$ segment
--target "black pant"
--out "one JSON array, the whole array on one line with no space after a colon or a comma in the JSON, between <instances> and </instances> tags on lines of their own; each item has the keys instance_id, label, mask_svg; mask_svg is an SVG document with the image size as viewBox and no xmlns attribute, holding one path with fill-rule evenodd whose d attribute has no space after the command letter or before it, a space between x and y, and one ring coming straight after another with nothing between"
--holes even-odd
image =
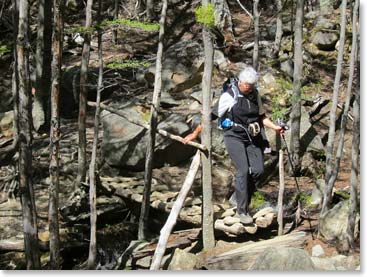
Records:
<instances>
[{"instance_id":1,"label":"black pant","mask_svg":"<svg viewBox=\"0 0 367 277\"><path fill-rule=\"evenodd\" d=\"M237 170L235 178L235 194L237 202L237 213L248 213L251 198L259 182L260 178L264 171L264 160L262 148L235 136L224 136L224 141L228 152L233 163Z\"/></svg>"}]
</instances>

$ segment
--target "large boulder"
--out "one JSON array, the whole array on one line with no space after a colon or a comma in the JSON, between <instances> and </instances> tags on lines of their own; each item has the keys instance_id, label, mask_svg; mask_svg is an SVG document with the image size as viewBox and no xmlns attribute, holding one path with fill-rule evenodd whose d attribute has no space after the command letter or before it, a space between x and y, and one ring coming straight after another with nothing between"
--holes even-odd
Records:
<instances>
[{"instance_id":1,"label":"large boulder","mask_svg":"<svg viewBox=\"0 0 367 277\"><path fill-rule=\"evenodd\" d=\"M301 110L300 135L301 139L301 153L310 152L316 158L321 154L319 153L324 153L324 146L322 142L320 137L315 129L312 125L310 121L310 117L308 113L302 105ZM274 149L279 150L279 137L277 140L277 134L272 130L266 128L266 132L270 145ZM289 148L290 142L290 131L285 132L285 138ZM290 122L287 122L287 124L290 128Z\"/></svg>"},{"instance_id":2,"label":"large boulder","mask_svg":"<svg viewBox=\"0 0 367 277\"><path fill-rule=\"evenodd\" d=\"M314 270L315 268L313 263L307 252L305 250L296 248L285 248L281 247L277 248L273 247L269 247L264 250L263 253L259 255L253 264L250 268L252 270Z\"/></svg>"},{"instance_id":3,"label":"large boulder","mask_svg":"<svg viewBox=\"0 0 367 277\"><path fill-rule=\"evenodd\" d=\"M339 38L338 35L333 32L324 32L320 31L316 33L313 38L313 42L319 50L329 51L333 51L335 50L335 46Z\"/></svg>"},{"instance_id":4,"label":"large boulder","mask_svg":"<svg viewBox=\"0 0 367 277\"><path fill-rule=\"evenodd\" d=\"M201 83L201 77L203 69L203 65L204 57L203 48L199 43L192 41L185 40L177 43L168 48L165 54L162 67L162 91L173 92L180 92L186 89L191 88L195 85ZM152 65L143 71L144 78L148 86L152 87L154 83L156 66ZM141 78L137 76L137 78Z\"/></svg>"},{"instance_id":5,"label":"large boulder","mask_svg":"<svg viewBox=\"0 0 367 277\"><path fill-rule=\"evenodd\" d=\"M146 151L146 147L148 139L148 133L146 129L140 126L136 125L121 117L103 110L102 115L103 131L102 154L107 164L113 167L120 168L130 169L138 171L144 169ZM187 146L163 136L156 135L154 167L160 167L164 165L176 165L181 162L185 161L194 154L195 150L193 147ZM176 135L183 136L187 135L190 131L189 127L185 122L185 117L178 114L171 114L158 124L158 128L165 130ZM128 117L146 124L149 118L150 112L143 107L134 104L134 102L130 102L121 109Z\"/></svg>"},{"instance_id":6,"label":"large boulder","mask_svg":"<svg viewBox=\"0 0 367 277\"><path fill-rule=\"evenodd\" d=\"M333 240L337 239L337 240L341 241L345 240L346 236L348 221L349 206L349 201L342 201L336 205L331 209L327 211L324 217L320 217L319 230L320 234L327 240ZM356 220L356 225L355 232L359 231L358 230L358 226L359 220Z\"/></svg>"}]
</instances>

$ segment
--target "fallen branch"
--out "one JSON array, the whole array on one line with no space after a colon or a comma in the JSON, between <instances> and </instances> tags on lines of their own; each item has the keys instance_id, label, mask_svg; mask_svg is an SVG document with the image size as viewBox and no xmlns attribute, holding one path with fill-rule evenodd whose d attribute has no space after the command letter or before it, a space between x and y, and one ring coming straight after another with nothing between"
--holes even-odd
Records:
<instances>
[{"instance_id":1,"label":"fallen branch","mask_svg":"<svg viewBox=\"0 0 367 277\"><path fill-rule=\"evenodd\" d=\"M197 152L191 164L190 168L183 185L177 198L172 208L169 216L165 224L161 230L159 239L157 247L154 254L150 268L150 270L157 270L160 268L161 262L165 252L169 236L171 232L177 221L178 216L181 209L184 203L186 197L191 188L200 165L200 151Z\"/></svg>"},{"instance_id":2,"label":"fallen branch","mask_svg":"<svg viewBox=\"0 0 367 277\"><path fill-rule=\"evenodd\" d=\"M124 118L130 122L146 129L149 129L149 125L140 121L132 119L127 115L122 112L108 106L102 103L100 105L101 108ZM157 128L156 132L163 136L167 137L171 139L182 143L184 139L181 137L170 133L164 130L160 129ZM207 151L207 147L203 145L195 142L188 142L187 144L197 148L205 152ZM88 105L94 107L96 107L96 103L88 101Z\"/></svg>"}]
</instances>

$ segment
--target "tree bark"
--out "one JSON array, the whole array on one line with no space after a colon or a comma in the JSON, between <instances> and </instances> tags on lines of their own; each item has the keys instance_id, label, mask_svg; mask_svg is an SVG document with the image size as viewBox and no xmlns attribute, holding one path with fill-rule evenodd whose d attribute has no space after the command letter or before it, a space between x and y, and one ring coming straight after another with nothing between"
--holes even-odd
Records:
<instances>
[{"instance_id":1,"label":"tree bark","mask_svg":"<svg viewBox=\"0 0 367 277\"><path fill-rule=\"evenodd\" d=\"M19 22L17 42L17 53L19 89L19 127L18 131L19 145L19 191L22 209L23 226L26 261L26 265L27 269L40 269L40 261L38 239L38 233L36 209L32 181L32 151L31 112L31 92L29 70L29 46L28 32L29 4L28 0L21 0L19 3Z\"/></svg>"},{"instance_id":2,"label":"tree bark","mask_svg":"<svg viewBox=\"0 0 367 277\"><path fill-rule=\"evenodd\" d=\"M277 217L278 227L278 236L281 236L283 233L283 206L284 186L284 152L281 148L281 150L279 150L279 183L278 202L278 213Z\"/></svg>"},{"instance_id":3,"label":"tree bark","mask_svg":"<svg viewBox=\"0 0 367 277\"><path fill-rule=\"evenodd\" d=\"M281 41L283 33L282 20L282 0L276 0L277 12L276 28L276 32L275 39L273 47L273 54L272 52L273 57L277 57L279 53L281 45Z\"/></svg>"},{"instance_id":4,"label":"tree bark","mask_svg":"<svg viewBox=\"0 0 367 277\"><path fill-rule=\"evenodd\" d=\"M291 127L290 148L291 156L294 166L295 172L292 174L297 174L300 169L300 132L301 110L301 83L303 71L303 56L302 52L303 28L304 4L304 0L297 0L296 15L295 27L294 38L294 63L293 86L292 108L291 115Z\"/></svg>"},{"instance_id":5,"label":"tree bark","mask_svg":"<svg viewBox=\"0 0 367 277\"><path fill-rule=\"evenodd\" d=\"M17 72L18 65L17 58L17 47L14 47L13 53L14 59L13 71L12 78L12 85L13 107L14 112L13 131L13 145L15 149L17 149L18 141L18 125L19 119L18 121L19 111L18 113L19 105L19 80ZM18 21L19 15L19 0L12 0L13 2L13 21L14 31L13 35L14 45L18 44L17 43L18 30L19 20Z\"/></svg>"},{"instance_id":6,"label":"tree bark","mask_svg":"<svg viewBox=\"0 0 367 277\"><path fill-rule=\"evenodd\" d=\"M350 205L349 210L347 232L347 236L349 247L353 248L355 245L354 235L355 227L355 223L357 210L358 196L358 176L359 168L358 164L359 160L360 134L360 96L359 81L358 82L356 96L353 107L353 113L354 117L353 128L352 153L352 165L351 169L350 190ZM348 86L348 93L352 85L353 76L352 65L352 58L353 60L353 70L354 68L354 60L357 55L358 51L356 48L357 44L357 38L359 34L359 30L357 26L358 19L359 5L359 0L354 1L353 16L353 22L352 24L353 38L351 54L350 71Z\"/></svg>"},{"instance_id":7,"label":"tree bark","mask_svg":"<svg viewBox=\"0 0 367 277\"><path fill-rule=\"evenodd\" d=\"M179 194L172 208L167 220L165 224L161 230L159 240L151 263L150 270L160 270L161 262L165 252L169 236L171 232L177 221L178 216L181 209L183 205L187 195L191 188L200 165L200 151L198 150L192 161L189 171L183 184Z\"/></svg>"},{"instance_id":8,"label":"tree bark","mask_svg":"<svg viewBox=\"0 0 367 277\"><path fill-rule=\"evenodd\" d=\"M346 20L346 7L347 1L343 0L342 5L341 23L340 36L340 42L338 52L337 66L333 90L332 106L330 112L330 123L328 137L326 153L326 164L325 181L326 185L324 190L322 208L320 216L324 216L330 206L331 199L332 187L328 185L332 174L333 163L332 159L334 151L333 152L335 136L336 116L336 111L338 103L339 89L343 58L345 40Z\"/></svg>"},{"instance_id":9,"label":"tree bark","mask_svg":"<svg viewBox=\"0 0 367 277\"><path fill-rule=\"evenodd\" d=\"M62 40L63 42L62 28L63 24L62 19L62 11L63 5L62 0L53 0L54 22L54 27L52 39L52 50L53 54L52 67L51 103L51 117L50 140L50 164L49 169L51 182L49 189L49 212L48 216L50 237L50 269L56 270L60 269L60 247L58 211L59 211L59 142L61 137L60 132L59 101L61 76L62 50Z\"/></svg>"},{"instance_id":10,"label":"tree bark","mask_svg":"<svg viewBox=\"0 0 367 277\"><path fill-rule=\"evenodd\" d=\"M357 40L358 32L356 23L358 19L356 17L357 15L353 13L352 34L352 47L350 55L349 72L349 77L348 82L347 93L341 120L339 139L338 145L336 153L335 165L333 170L328 182L327 186L333 188L339 172L340 162L343 151L344 145L344 140L346 125L348 118L351 99L353 81L354 77L355 64L355 60L357 52ZM357 8L358 10L358 4L356 4Z\"/></svg>"},{"instance_id":11,"label":"tree bark","mask_svg":"<svg viewBox=\"0 0 367 277\"><path fill-rule=\"evenodd\" d=\"M90 42L91 36L88 31L84 34L84 41L82 53L82 57L80 75L80 84L79 105L78 128L78 168L77 185L85 181L86 171L86 109L86 105L88 89L88 70L90 54ZM93 0L88 0L86 8L86 21L85 25L86 29L90 28L92 23L92 10Z\"/></svg>"},{"instance_id":12,"label":"tree bark","mask_svg":"<svg viewBox=\"0 0 367 277\"><path fill-rule=\"evenodd\" d=\"M96 200L97 196L96 191L96 182L95 178L96 168L96 161L98 141L98 137L100 121L100 108L101 92L103 89L103 72L102 39L102 30L98 28L98 57L99 69L97 89L96 107L94 125L94 133L93 140L92 153L90 165L89 170L89 179L90 183L89 186L90 208L90 241L89 248L88 265L88 269L95 269L96 265L97 255L97 234L96 236L97 228L97 206ZM97 19L99 25L102 20L101 16L102 6L102 0L98 0L98 10Z\"/></svg>"},{"instance_id":13,"label":"tree bark","mask_svg":"<svg viewBox=\"0 0 367 277\"><path fill-rule=\"evenodd\" d=\"M50 115L48 111L49 107L48 102L49 102L50 82L51 78L50 74L51 70L51 50L52 28L52 1L39 0L37 31L36 54L35 61L36 59L36 82L33 112L33 124L36 131L48 129L50 124L49 117Z\"/></svg>"},{"instance_id":14,"label":"tree bark","mask_svg":"<svg viewBox=\"0 0 367 277\"><path fill-rule=\"evenodd\" d=\"M143 197L143 202L141 208L139 223L139 227L138 236L139 240L146 239L146 232L148 223L150 202L150 197L152 177L152 170L154 158L155 139L155 135L157 127L157 121L158 113L160 102L160 96L162 84L162 68L163 48L163 44L165 29L164 27L166 19L167 5L167 0L163 1L160 23L159 39L156 64L155 80L152 104L151 109L150 120L149 133L147 145L144 180L145 181Z\"/></svg>"},{"instance_id":15,"label":"tree bark","mask_svg":"<svg viewBox=\"0 0 367 277\"><path fill-rule=\"evenodd\" d=\"M210 250L215 247L214 230L214 219L212 197L212 169L211 130L211 89L213 66L213 60L214 54L213 43L210 34L210 32L206 26L203 26L203 37L205 60L202 82L202 95L203 101L202 122L203 128L201 138L203 143L206 147L207 151L202 153L202 169L203 179L202 177L203 195L202 221L203 229L203 246L205 250ZM211 1L207 0L202 0L202 6L205 7Z\"/></svg>"},{"instance_id":16,"label":"tree bark","mask_svg":"<svg viewBox=\"0 0 367 277\"><path fill-rule=\"evenodd\" d=\"M254 26L254 40L253 59L253 67L256 71L258 70L259 50L259 35L260 37L259 28L259 15L258 8L259 0L254 0L253 4L253 8Z\"/></svg>"},{"instance_id":17,"label":"tree bark","mask_svg":"<svg viewBox=\"0 0 367 277\"><path fill-rule=\"evenodd\" d=\"M120 1L119 0L115 0L114 3L114 20L118 19L119 3ZM117 38L118 32L118 28L117 28L113 30L113 36L112 40L115 45L117 44Z\"/></svg>"},{"instance_id":18,"label":"tree bark","mask_svg":"<svg viewBox=\"0 0 367 277\"><path fill-rule=\"evenodd\" d=\"M154 17L154 0L146 0L146 10L148 19L150 22L153 21Z\"/></svg>"}]
</instances>

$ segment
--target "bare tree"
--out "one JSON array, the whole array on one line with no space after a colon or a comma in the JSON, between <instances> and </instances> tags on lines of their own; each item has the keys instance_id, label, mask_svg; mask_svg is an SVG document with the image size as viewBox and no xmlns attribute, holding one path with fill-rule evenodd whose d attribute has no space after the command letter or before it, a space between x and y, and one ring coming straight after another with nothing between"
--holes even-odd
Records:
<instances>
[{"instance_id":1,"label":"bare tree","mask_svg":"<svg viewBox=\"0 0 367 277\"><path fill-rule=\"evenodd\" d=\"M282 0L276 0L277 12L276 28L276 32L275 39L273 47L272 56L274 57L278 56L280 49L281 45L281 41L283 33L283 29L282 24L283 26L282 19Z\"/></svg>"},{"instance_id":2,"label":"bare tree","mask_svg":"<svg viewBox=\"0 0 367 277\"><path fill-rule=\"evenodd\" d=\"M17 71L18 66L17 59L17 47L14 47L13 53L14 61L12 79L12 85L13 107L14 112L13 129L13 146L16 150L18 143L18 119L17 121L19 114L18 110L19 108L19 94L18 87L19 81ZM15 45L17 40L18 32L19 2L19 0L12 0L13 8L13 24L14 28L13 37Z\"/></svg>"},{"instance_id":3,"label":"bare tree","mask_svg":"<svg viewBox=\"0 0 367 277\"><path fill-rule=\"evenodd\" d=\"M335 182L337 178L339 171L341 157L343 152L344 144L344 139L346 126L351 99L353 81L354 77L355 66L355 62L357 51L357 37L358 35L356 14L353 14L353 21L352 25L353 30L352 35L352 47L350 55L349 72L349 77L348 82L347 93L343 112L341 120L340 128L339 139L338 145L336 153L335 164L333 171L330 176L328 183L328 187L334 187ZM356 4L357 8L358 10L358 4Z\"/></svg>"},{"instance_id":4,"label":"bare tree","mask_svg":"<svg viewBox=\"0 0 367 277\"><path fill-rule=\"evenodd\" d=\"M146 0L146 8L147 16L149 21L152 21L154 17L154 0Z\"/></svg>"},{"instance_id":5,"label":"bare tree","mask_svg":"<svg viewBox=\"0 0 367 277\"><path fill-rule=\"evenodd\" d=\"M19 148L19 191L22 209L24 240L26 259L26 265L27 269L40 269L40 261L38 239L38 233L36 209L34 195L32 180L32 156L31 107L31 92L29 70L29 43L28 32L29 4L28 0L19 0L19 19L17 43L17 62L19 98L18 130Z\"/></svg>"},{"instance_id":6,"label":"bare tree","mask_svg":"<svg viewBox=\"0 0 367 277\"><path fill-rule=\"evenodd\" d=\"M353 127L352 155L352 163L350 184L350 203L348 221L347 234L348 244L352 249L355 245L354 240L355 222L357 210L358 197L357 193L358 183L358 176L359 168L358 166L360 146L360 90L357 86L356 97L354 103L353 110L353 114L354 118ZM358 52L357 47L357 39L359 32L357 25L358 19L359 4L359 0L354 1L353 16L353 22L352 24L353 38L351 54L351 60L350 64L352 65L352 58L353 60L353 70L354 68L354 59ZM349 74L348 92L352 85L353 76L351 77L352 68L350 70ZM357 79L359 80L359 74ZM359 87L359 81L358 82Z\"/></svg>"},{"instance_id":7,"label":"bare tree","mask_svg":"<svg viewBox=\"0 0 367 277\"><path fill-rule=\"evenodd\" d=\"M36 131L40 131L42 129L48 129L50 125L48 108L51 75L50 77L51 69L51 47L52 25L52 1L39 0L37 27L36 56L35 55L36 69L36 86L35 91L34 104L32 113L33 117L33 124Z\"/></svg>"},{"instance_id":8,"label":"bare tree","mask_svg":"<svg viewBox=\"0 0 367 277\"><path fill-rule=\"evenodd\" d=\"M165 31L164 27L166 19L167 4L167 0L163 0L163 4L161 14L160 22L159 39L156 63L155 80L152 104L151 109L149 131L146 156L144 180L145 182L143 197L139 222L138 239L146 239L146 232L149 215L150 199L152 176L153 164L154 158L155 136L157 125L158 112L160 103L160 96L162 84L162 69L163 47L163 43Z\"/></svg>"},{"instance_id":9,"label":"bare tree","mask_svg":"<svg viewBox=\"0 0 367 277\"><path fill-rule=\"evenodd\" d=\"M336 111L338 103L339 89L340 80L343 60L344 47L345 41L346 19L346 7L347 1L343 0L342 5L341 21L339 45L337 62L337 66L333 89L332 106L330 112L330 123L328 137L326 153L326 166L325 179L326 185L324 190L322 208L320 217L324 216L329 208L331 200L332 186L329 186L329 179L331 178L332 174L333 163L332 159L334 151L334 146L336 123Z\"/></svg>"},{"instance_id":10,"label":"bare tree","mask_svg":"<svg viewBox=\"0 0 367 277\"><path fill-rule=\"evenodd\" d=\"M97 253L97 235L96 237L97 227L96 225L97 221L96 184L96 179L95 181L96 173L96 162L98 139L99 128L100 122L100 108L101 92L103 89L103 72L102 39L102 30L98 27L98 60L99 68L97 90L96 107L94 123L94 131L92 151L92 155L89 170L89 179L90 183L89 186L90 208L90 242L89 246L88 267L89 269L93 269L96 267ZM99 25L102 20L101 16L102 6L102 0L98 0L98 10L97 19Z\"/></svg>"},{"instance_id":11,"label":"bare tree","mask_svg":"<svg viewBox=\"0 0 367 277\"><path fill-rule=\"evenodd\" d=\"M79 106L78 129L79 134L78 139L78 168L77 185L85 181L86 171L86 107L88 88L88 70L90 54L90 44L91 36L89 32L92 22L92 10L93 0L88 0L86 7L86 14L85 31L83 48L82 53L82 57L80 75L80 83Z\"/></svg>"},{"instance_id":12,"label":"bare tree","mask_svg":"<svg viewBox=\"0 0 367 277\"><path fill-rule=\"evenodd\" d=\"M50 181L49 194L49 213L48 217L50 237L50 268L56 270L60 268L60 247L58 211L59 209L59 154L60 128L59 105L60 84L61 78L62 48L62 26L63 28L62 16L63 0L54 0L53 3L54 28L52 38L52 50L53 54L52 65L51 105L51 117L50 140L50 164L49 168L51 183Z\"/></svg>"},{"instance_id":13,"label":"bare tree","mask_svg":"<svg viewBox=\"0 0 367 277\"><path fill-rule=\"evenodd\" d=\"M253 66L256 71L258 70L259 50L259 35L260 37L259 28L259 13L258 8L259 0L254 0L253 3L253 8L254 28L254 40L253 59Z\"/></svg>"},{"instance_id":14,"label":"bare tree","mask_svg":"<svg viewBox=\"0 0 367 277\"><path fill-rule=\"evenodd\" d=\"M300 167L300 132L301 110L301 83L303 71L303 56L302 51L303 31L304 4L304 0L297 0L296 15L294 38L294 62L293 85L293 95L292 99L291 124L290 149L294 166L296 172L292 173L295 174L299 171Z\"/></svg>"},{"instance_id":15,"label":"bare tree","mask_svg":"<svg viewBox=\"0 0 367 277\"><path fill-rule=\"evenodd\" d=\"M203 128L201 137L203 146L204 144L207 148L207 152L202 152L202 174L203 198L202 217L203 239L203 245L205 250L210 250L215 247L214 228L214 219L212 197L212 173L211 128L211 89L213 66L214 49L212 39L210 35L210 31L207 26L203 25L203 37L205 61L204 62L204 71L202 79L202 97L203 101L202 120L202 124ZM202 5L204 8L208 6L211 0L202 0Z\"/></svg>"},{"instance_id":16,"label":"bare tree","mask_svg":"<svg viewBox=\"0 0 367 277\"><path fill-rule=\"evenodd\" d=\"M115 0L114 3L114 18L115 20L118 19L119 6L120 2L119 0ZM113 30L113 38L112 40L114 44L117 44L117 40L118 30L117 28Z\"/></svg>"}]
</instances>

